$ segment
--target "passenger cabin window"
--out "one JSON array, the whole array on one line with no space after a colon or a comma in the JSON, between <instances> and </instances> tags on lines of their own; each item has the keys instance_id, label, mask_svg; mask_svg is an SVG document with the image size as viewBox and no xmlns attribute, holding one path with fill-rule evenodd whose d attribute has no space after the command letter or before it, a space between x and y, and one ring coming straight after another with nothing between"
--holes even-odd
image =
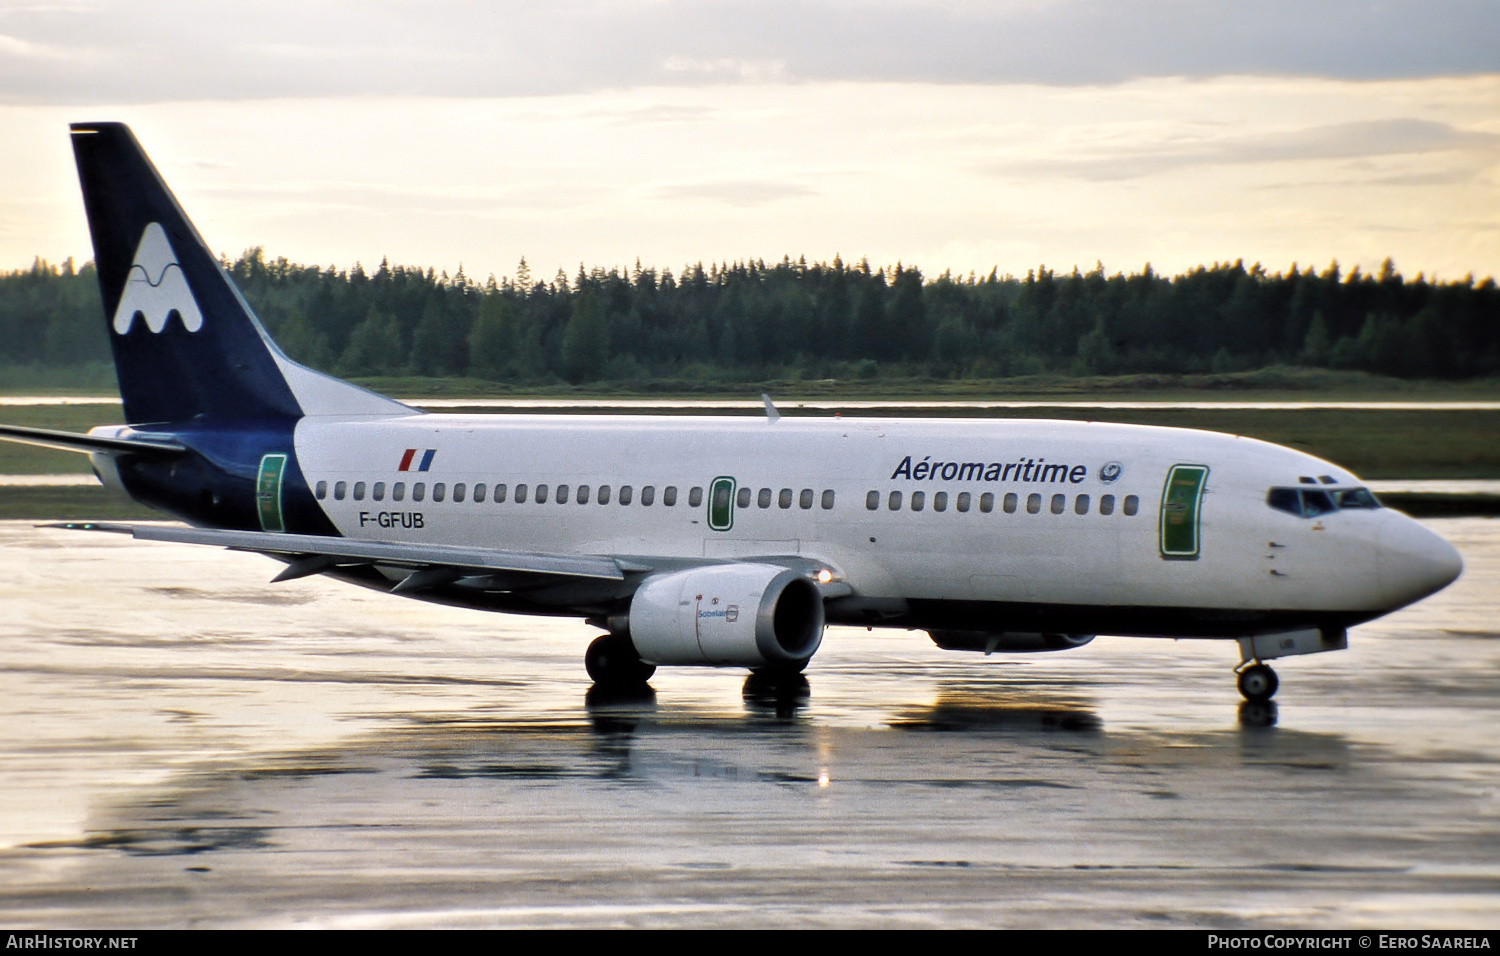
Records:
<instances>
[{"instance_id":1,"label":"passenger cabin window","mask_svg":"<svg viewBox=\"0 0 1500 956\"><path fill-rule=\"evenodd\" d=\"M506 502L508 494L508 489L506 484L498 483L494 487L494 491L492 500L497 504L501 504Z\"/></svg>"},{"instance_id":2,"label":"passenger cabin window","mask_svg":"<svg viewBox=\"0 0 1500 956\"><path fill-rule=\"evenodd\" d=\"M1075 514L1082 515L1086 515L1089 510L1090 500L1089 496L1085 494L1081 494L1076 497L1074 507Z\"/></svg>"},{"instance_id":3,"label":"passenger cabin window","mask_svg":"<svg viewBox=\"0 0 1500 956\"><path fill-rule=\"evenodd\" d=\"M933 497L933 510L937 512L942 512L946 510L948 503L948 494L945 492L936 492Z\"/></svg>"},{"instance_id":4,"label":"passenger cabin window","mask_svg":"<svg viewBox=\"0 0 1500 956\"><path fill-rule=\"evenodd\" d=\"M742 509L750 507L753 493L749 487L741 487L736 494L737 506Z\"/></svg>"},{"instance_id":5,"label":"passenger cabin window","mask_svg":"<svg viewBox=\"0 0 1500 956\"><path fill-rule=\"evenodd\" d=\"M768 509L772 503L773 495L772 489L768 488L763 488L759 490L757 497L757 506L763 509Z\"/></svg>"},{"instance_id":6,"label":"passenger cabin window","mask_svg":"<svg viewBox=\"0 0 1500 956\"><path fill-rule=\"evenodd\" d=\"M1125 516L1133 516L1138 513L1139 503L1139 498L1135 495L1129 495L1124 498L1122 510Z\"/></svg>"},{"instance_id":7,"label":"passenger cabin window","mask_svg":"<svg viewBox=\"0 0 1500 956\"><path fill-rule=\"evenodd\" d=\"M808 510L813 507L815 494L812 489L802 489L799 495L798 503L801 510Z\"/></svg>"},{"instance_id":8,"label":"passenger cabin window","mask_svg":"<svg viewBox=\"0 0 1500 956\"><path fill-rule=\"evenodd\" d=\"M335 500L342 500L345 498L347 490L347 483L343 481L338 481L334 486L334 496Z\"/></svg>"},{"instance_id":9,"label":"passenger cabin window","mask_svg":"<svg viewBox=\"0 0 1500 956\"><path fill-rule=\"evenodd\" d=\"M627 485L620 487L618 495L618 503L623 506L629 506L633 499L633 490L632 486Z\"/></svg>"},{"instance_id":10,"label":"passenger cabin window","mask_svg":"<svg viewBox=\"0 0 1500 956\"><path fill-rule=\"evenodd\" d=\"M893 511L899 511L902 503L902 493L899 491L891 491L888 497L888 510Z\"/></svg>"},{"instance_id":11,"label":"passenger cabin window","mask_svg":"<svg viewBox=\"0 0 1500 956\"><path fill-rule=\"evenodd\" d=\"M702 505L704 492L702 487L695 486L690 489L688 505L692 508L697 508Z\"/></svg>"},{"instance_id":12,"label":"passenger cabin window","mask_svg":"<svg viewBox=\"0 0 1500 956\"><path fill-rule=\"evenodd\" d=\"M548 501L549 487L547 484L538 484L535 489L534 499L536 504L544 504Z\"/></svg>"},{"instance_id":13,"label":"passenger cabin window","mask_svg":"<svg viewBox=\"0 0 1500 956\"><path fill-rule=\"evenodd\" d=\"M1099 505L1099 514L1107 516L1113 513L1115 505L1115 496L1107 494L1100 497Z\"/></svg>"},{"instance_id":14,"label":"passenger cabin window","mask_svg":"<svg viewBox=\"0 0 1500 956\"><path fill-rule=\"evenodd\" d=\"M663 498L662 502L665 507L675 507L677 499L678 491L677 486L667 486L663 491Z\"/></svg>"},{"instance_id":15,"label":"passenger cabin window","mask_svg":"<svg viewBox=\"0 0 1500 956\"><path fill-rule=\"evenodd\" d=\"M878 510L880 499L880 494L877 490L872 490L867 493L866 500L866 509L872 511ZM320 483L320 488L319 497L322 497L323 490L326 490L326 483Z\"/></svg>"},{"instance_id":16,"label":"passenger cabin window","mask_svg":"<svg viewBox=\"0 0 1500 956\"><path fill-rule=\"evenodd\" d=\"M353 487L353 499L357 501L364 500L367 486L365 482L356 482Z\"/></svg>"},{"instance_id":17,"label":"passenger cabin window","mask_svg":"<svg viewBox=\"0 0 1500 956\"><path fill-rule=\"evenodd\" d=\"M326 498L328 491L328 484L326 480L321 480L317 482L315 490L315 496L318 500L322 500Z\"/></svg>"},{"instance_id":18,"label":"passenger cabin window","mask_svg":"<svg viewBox=\"0 0 1500 956\"><path fill-rule=\"evenodd\" d=\"M793 491L787 487L780 490L778 498L778 507L782 509L788 509L792 506L793 498Z\"/></svg>"},{"instance_id":19,"label":"passenger cabin window","mask_svg":"<svg viewBox=\"0 0 1500 956\"><path fill-rule=\"evenodd\" d=\"M1026 508L1027 513L1034 515L1040 513L1041 507L1041 495L1037 493L1033 493L1028 496Z\"/></svg>"},{"instance_id":20,"label":"passenger cabin window","mask_svg":"<svg viewBox=\"0 0 1500 956\"><path fill-rule=\"evenodd\" d=\"M569 495L569 486L565 484L557 485L555 499L557 504L562 505L568 503Z\"/></svg>"},{"instance_id":21,"label":"passenger cabin window","mask_svg":"<svg viewBox=\"0 0 1500 956\"><path fill-rule=\"evenodd\" d=\"M596 500L599 505L609 505L611 498L611 486L606 485L599 486Z\"/></svg>"},{"instance_id":22,"label":"passenger cabin window","mask_svg":"<svg viewBox=\"0 0 1500 956\"><path fill-rule=\"evenodd\" d=\"M514 491L514 501L517 503L525 503L527 499L528 487L525 483L516 484Z\"/></svg>"},{"instance_id":23,"label":"passenger cabin window","mask_svg":"<svg viewBox=\"0 0 1500 956\"><path fill-rule=\"evenodd\" d=\"M991 513L994 508L995 497L993 493L986 492L981 495L980 502L980 511L983 513Z\"/></svg>"},{"instance_id":24,"label":"passenger cabin window","mask_svg":"<svg viewBox=\"0 0 1500 956\"><path fill-rule=\"evenodd\" d=\"M1066 506L1066 495L1062 494L1054 494L1051 499L1050 506L1051 513L1056 515L1064 513Z\"/></svg>"},{"instance_id":25,"label":"passenger cabin window","mask_svg":"<svg viewBox=\"0 0 1500 956\"><path fill-rule=\"evenodd\" d=\"M913 512L919 512L923 510L925 503L925 492L919 491L914 491L910 497L910 507Z\"/></svg>"},{"instance_id":26,"label":"passenger cabin window","mask_svg":"<svg viewBox=\"0 0 1500 956\"><path fill-rule=\"evenodd\" d=\"M833 510L835 503L835 492L831 489L823 491L821 498L821 506L823 510Z\"/></svg>"},{"instance_id":27,"label":"passenger cabin window","mask_svg":"<svg viewBox=\"0 0 1500 956\"><path fill-rule=\"evenodd\" d=\"M643 507L648 507L653 505L655 500L655 487L648 485L641 488L640 503Z\"/></svg>"},{"instance_id":28,"label":"passenger cabin window","mask_svg":"<svg viewBox=\"0 0 1500 956\"><path fill-rule=\"evenodd\" d=\"M433 485L433 502L443 502L446 497L446 485L440 482Z\"/></svg>"},{"instance_id":29,"label":"passenger cabin window","mask_svg":"<svg viewBox=\"0 0 1500 956\"><path fill-rule=\"evenodd\" d=\"M971 504L971 493L967 492L961 492L957 495L956 502L956 507L959 512L966 513L970 510Z\"/></svg>"},{"instance_id":30,"label":"passenger cabin window","mask_svg":"<svg viewBox=\"0 0 1500 956\"><path fill-rule=\"evenodd\" d=\"M482 503L486 500L487 488L486 484L482 483L477 483L474 487L472 500L476 503Z\"/></svg>"},{"instance_id":31,"label":"passenger cabin window","mask_svg":"<svg viewBox=\"0 0 1500 956\"><path fill-rule=\"evenodd\" d=\"M404 500L406 488L404 482L397 482L393 484L392 497L393 501L399 502Z\"/></svg>"},{"instance_id":32,"label":"passenger cabin window","mask_svg":"<svg viewBox=\"0 0 1500 956\"><path fill-rule=\"evenodd\" d=\"M1008 493L1004 496L1003 505L1003 511L1007 514L1013 514L1017 511L1019 498L1016 493Z\"/></svg>"},{"instance_id":33,"label":"passenger cabin window","mask_svg":"<svg viewBox=\"0 0 1500 956\"><path fill-rule=\"evenodd\" d=\"M412 493L412 500L416 502L424 501L426 488L425 483L418 482L413 484Z\"/></svg>"},{"instance_id":34,"label":"passenger cabin window","mask_svg":"<svg viewBox=\"0 0 1500 956\"><path fill-rule=\"evenodd\" d=\"M575 500L578 505L585 505L589 503L590 493L590 486L586 485L579 485L576 491Z\"/></svg>"},{"instance_id":35,"label":"passenger cabin window","mask_svg":"<svg viewBox=\"0 0 1500 956\"><path fill-rule=\"evenodd\" d=\"M372 498L376 501L384 501L386 490L386 486L384 482L375 482L372 489Z\"/></svg>"},{"instance_id":36,"label":"passenger cabin window","mask_svg":"<svg viewBox=\"0 0 1500 956\"><path fill-rule=\"evenodd\" d=\"M463 483L455 483L453 490L453 501L456 503L461 503L465 501L466 497L466 485Z\"/></svg>"}]
</instances>

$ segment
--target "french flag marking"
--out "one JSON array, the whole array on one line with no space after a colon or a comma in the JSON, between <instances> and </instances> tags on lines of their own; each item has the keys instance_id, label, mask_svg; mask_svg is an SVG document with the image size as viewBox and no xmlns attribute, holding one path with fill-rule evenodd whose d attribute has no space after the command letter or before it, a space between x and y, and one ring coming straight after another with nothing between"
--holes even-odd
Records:
<instances>
[{"instance_id":1,"label":"french flag marking","mask_svg":"<svg viewBox=\"0 0 1500 956\"><path fill-rule=\"evenodd\" d=\"M418 449L405 449L397 470L404 472L412 470L412 465ZM436 453L436 449L425 449L416 468L417 471L424 472L429 470Z\"/></svg>"}]
</instances>

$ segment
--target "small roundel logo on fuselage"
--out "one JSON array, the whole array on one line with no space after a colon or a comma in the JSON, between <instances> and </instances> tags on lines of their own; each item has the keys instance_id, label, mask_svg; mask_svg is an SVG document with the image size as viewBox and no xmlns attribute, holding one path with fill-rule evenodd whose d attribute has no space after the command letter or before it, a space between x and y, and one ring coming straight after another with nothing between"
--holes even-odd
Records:
<instances>
[{"instance_id":1,"label":"small roundel logo on fuselage","mask_svg":"<svg viewBox=\"0 0 1500 956\"><path fill-rule=\"evenodd\" d=\"M1100 468L1099 475L1101 481L1105 483L1111 483L1117 480L1121 475L1123 470L1121 464L1116 461L1109 461Z\"/></svg>"}]
</instances>

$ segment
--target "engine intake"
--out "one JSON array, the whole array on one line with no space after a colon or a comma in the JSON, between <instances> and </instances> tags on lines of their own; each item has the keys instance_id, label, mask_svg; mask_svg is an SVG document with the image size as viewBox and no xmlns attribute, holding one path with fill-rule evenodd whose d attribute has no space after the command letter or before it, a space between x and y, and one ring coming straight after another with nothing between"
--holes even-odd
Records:
<instances>
[{"instance_id":1,"label":"engine intake","mask_svg":"<svg viewBox=\"0 0 1500 956\"><path fill-rule=\"evenodd\" d=\"M929 635L937 646L946 650L980 651L987 654L995 651L1017 653L1065 650L1081 647L1093 640L1094 635L1077 635L1057 633L1023 632L1000 632L969 630L928 630Z\"/></svg>"},{"instance_id":2,"label":"engine intake","mask_svg":"<svg viewBox=\"0 0 1500 956\"><path fill-rule=\"evenodd\" d=\"M628 617L629 638L643 661L654 664L766 667L805 664L820 646L825 623L822 595L816 585L806 577L784 568L757 564L733 564L698 568L648 577L633 595Z\"/></svg>"}]
</instances>

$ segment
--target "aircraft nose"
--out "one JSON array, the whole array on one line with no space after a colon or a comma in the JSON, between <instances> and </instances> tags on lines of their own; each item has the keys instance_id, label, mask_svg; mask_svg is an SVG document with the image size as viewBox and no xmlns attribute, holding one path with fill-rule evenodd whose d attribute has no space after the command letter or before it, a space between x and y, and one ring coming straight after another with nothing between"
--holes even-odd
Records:
<instances>
[{"instance_id":1,"label":"aircraft nose","mask_svg":"<svg viewBox=\"0 0 1500 956\"><path fill-rule=\"evenodd\" d=\"M1379 532L1377 542L1377 565L1381 591L1392 608L1412 603L1440 590L1458 578L1463 568L1463 562L1457 550L1445 540L1410 518L1394 512L1388 512Z\"/></svg>"}]
</instances>

